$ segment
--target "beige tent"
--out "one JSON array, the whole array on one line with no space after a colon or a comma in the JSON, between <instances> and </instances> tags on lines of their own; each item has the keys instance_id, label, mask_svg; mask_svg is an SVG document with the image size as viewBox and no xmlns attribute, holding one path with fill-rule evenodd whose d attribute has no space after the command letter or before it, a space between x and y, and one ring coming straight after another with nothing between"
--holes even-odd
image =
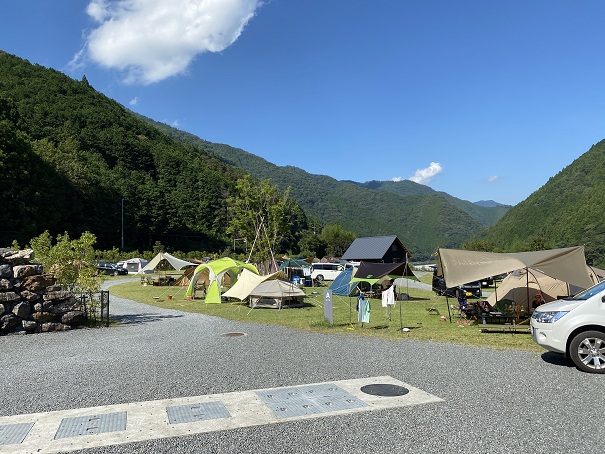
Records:
<instances>
[{"instance_id":1,"label":"beige tent","mask_svg":"<svg viewBox=\"0 0 605 454\"><path fill-rule=\"evenodd\" d=\"M583 246L549 250L513 253L495 253L447 249L439 248L438 253L438 260L439 274L443 276L448 288L456 287L463 284L506 273L519 269L531 268L551 277L582 288L588 288L599 281L591 277L587 269Z\"/></svg>"},{"instance_id":2,"label":"beige tent","mask_svg":"<svg viewBox=\"0 0 605 454\"><path fill-rule=\"evenodd\" d=\"M287 281L274 279L265 281L256 286L249 296L249 304L251 308L262 307L281 309L285 307L299 307L303 306L305 292L292 283Z\"/></svg>"},{"instance_id":3,"label":"beige tent","mask_svg":"<svg viewBox=\"0 0 605 454\"><path fill-rule=\"evenodd\" d=\"M269 275L258 275L246 269L243 269L236 282L230 289L223 293L223 296L238 299L242 301L249 297L252 291L261 283L267 280L280 279L287 279L286 275L282 270Z\"/></svg>"},{"instance_id":4,"label":"beige tent","mask_svg":"<svg viewBox=\"0 0 605 454\"><path fill-rule=\"evenodd\" d=\"M497 301L508 300L523 308L528 307L528 301L531 302L537 293L541 293L545 302L550 302L555 300L559 297L575 294L582 289L574 286L570 287L566 282L550 277L536 270L528 269L516 270L508 275L500 284L495 292L490 295L487 300L492 306L496 305Z\"/></svg>"},{"instance_id":5,"label":"beige tent","mask_svg":"<svg viewBox=\"0 0 605 454\"><path fill-rule=\"evenodd\" d=\"M182 268L189 267L197 266L197 264L180 259L177 258L168 253L160 252L150 261L145 266L140 272L144 273L147 272L153 272L158 268L162 266L169 265L176 270L181 270Z\"/></svg>"}]
</instances>

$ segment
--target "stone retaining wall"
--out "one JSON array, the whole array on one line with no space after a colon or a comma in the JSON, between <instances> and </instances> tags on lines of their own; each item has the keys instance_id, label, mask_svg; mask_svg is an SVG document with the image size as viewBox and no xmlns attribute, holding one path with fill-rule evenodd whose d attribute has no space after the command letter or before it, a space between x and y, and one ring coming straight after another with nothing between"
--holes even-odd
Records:
<instances>
[{"instance_id":1,"label":"stone retaining wall","mask_svg":"<svg viewBox=\"0 0 605 454\"><path fill-rule=\"evenodd\" d=\"M87 324L86 314L81 309L81 303L70 293L55 285L54 275L44 273L42 265L33 263L34 255L32 249L17 251L0 247L0 335L15 333L26 334L30 333L67 330Z\"/></svg>"}]
</instances>

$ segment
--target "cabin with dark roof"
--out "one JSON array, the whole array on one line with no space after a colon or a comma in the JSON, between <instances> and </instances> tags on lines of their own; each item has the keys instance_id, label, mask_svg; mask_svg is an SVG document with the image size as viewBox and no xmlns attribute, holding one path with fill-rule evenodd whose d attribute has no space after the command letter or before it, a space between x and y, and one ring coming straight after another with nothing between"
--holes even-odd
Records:
<instances>
[{"instance_id":1,"label":"cabin with dark roof","mask_svg":"<svg viewBox=\"0 0 605 454\"><path fill-rule=\"evenodd\" d=\"M361 261L381 263L393 263L406 262L411 256L410 252L404 246L397 236L393 235L389 236L367 237L356 238L343 255L341 259L351 261Z\"/></svg>"}]
</instances>

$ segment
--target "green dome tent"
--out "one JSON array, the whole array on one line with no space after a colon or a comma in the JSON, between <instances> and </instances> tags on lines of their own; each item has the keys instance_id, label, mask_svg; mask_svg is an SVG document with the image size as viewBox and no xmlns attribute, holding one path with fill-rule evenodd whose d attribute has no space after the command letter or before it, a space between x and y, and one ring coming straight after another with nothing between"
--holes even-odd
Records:
<instances>
[{"instance_id":1,"label":"green dome tent","mask_svg":"<svg viewBox=\"0 0 605 454\"><path fill-rule=\"evenodd\" d=\"M220 284L226 272L230 275L233 283L236 281L237 275L242 269L247 269L258 275L259 273L257 269L254 265L235 260L228 257L226 257L212 261L208 263L199 265L195 270L188 287L186 296L194 296L195 287L199 279L203 277L206 288L206 292L205 303L221 303L221 299Z\"/></svg>"}]
</instances>

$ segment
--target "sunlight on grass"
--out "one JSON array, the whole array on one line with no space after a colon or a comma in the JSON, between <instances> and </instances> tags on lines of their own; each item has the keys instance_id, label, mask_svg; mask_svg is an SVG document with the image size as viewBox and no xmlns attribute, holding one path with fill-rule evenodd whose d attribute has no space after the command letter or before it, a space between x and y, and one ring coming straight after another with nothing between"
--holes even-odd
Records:
<instances>
[{"instance_id":1,"label":"sunlight on grass","mask_svg":"<svg viewBox=\"0 0 605 454\"><path fill-rule=\"evenodd\" d=\"M410 300L398 302L392 310L390 320L379 299L371 299L370 323L364 324L357 321L356 298L334 295L333 304L334 325L330 325L324 318L323 305L323 292L327 287L317 287L305 288L307 294L304 307L278 310L274 309L250 309L246 304L239 302L230 302L219 304L205 304L202 299L190 300L185 299L186 287L170 287L142 286L139 281L111 286L110 294L116 296L159 307L203 314L240 322L276 324L303 330L326 333L335 333L343 335L372 336L390 339L412 339L473 345L501 349L514 349L540 352L545 351L534 343L528 333L517 333L481 332L475 321L457 320L453 314L450 319L446 298L435 295L432 291L409 289ZM401 330L408 327L407 333ZM449 304L456 302L450 299ZM400 292L407 289L399 288Z\"/></svg>"}]
</instances>

